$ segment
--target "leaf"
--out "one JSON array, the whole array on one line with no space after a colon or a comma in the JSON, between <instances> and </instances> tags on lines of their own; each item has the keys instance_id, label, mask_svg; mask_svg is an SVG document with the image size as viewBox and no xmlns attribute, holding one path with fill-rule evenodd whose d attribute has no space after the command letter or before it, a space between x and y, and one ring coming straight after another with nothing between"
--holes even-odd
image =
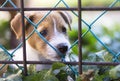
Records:
<instances>
[{"instance_id":1,"label":"leaf","mask_svg":"<svg viewBox=\"0 0 120 81\"><path fill-rule=\"evenodd\" d=\"M46 74L48 70L43 70L38 73L33 74L28 76L23 76L23 81L42 81L44 76L44 74Z\"/></svg>"},{"instance_id":2,"label":"leaf","mask_svg":"<svg viewBox=\"0 0 120 81\"><path fill-rule=\"evenodd\" d=\"M91 81L89 80L93 79L95 72L94 70L90 69L86 72L83 72L80 76L81 80L84 81Z\"/></svg>"},{"instance_id":3,"label":"leaf","mask_svg":"<svg viewBox=\"0 0 120 81\"><path fill-rule=\"evenodd\" d=\"M72 77L68 76L67 77L67 81L74 81Z\"/></svg>"},{"instance_id":4,"label":"leaf","mask_svg":"<svg viewBox=\"0 0 120 81\"><path fill-rule=\"evenodd\" d=\"M23 77L23 81L60 81L54 76L56 75L50 74L52 75L47 75L46 77L46 75L48 71L49 70L43 70L35 74L29 76L25 76Z\"/></svg>"},{"instance_id":5,"label":"leaf","mask_svg":"<svg viewBox=\"0 0 120 81\"><path fill-rule=\"evenodd\" d=\"M69 75L65 72L67 71L61 70L60 71L56 76L59 80L60 81L64 81L62 80L67 81L67 76Z\"/></svg>"},{"instance_id":6,"label":"leaf","mask_svg":"<svg viewBox=\"0 0 120 81\"><path fill-rule=\"evenodd\" d=\"M108 77L110 80L109 74L109 70L105 72L104 71L101 75L99 74L98 74L97 70L95 74L95 75L93 79L93 81L108 81ZM104 66L103 65L103 67L104 67Z\"/></svg>"},{"instance_id":7,"label":"leaf","mask_svg":"<svg viewBox=\"0 0 120 81\"><path fill-rule=\"evenodd\" d=\"M37 74L33 74L35 75L25 76L23 77L23 81L39 81L41 76L38 76Z\"/></svg>"},{"instance_id":8,"label":"leaf","mask_svg":"<svg viewBox=\"0 0 120 81\"><path fill-rule=\"evenodd\" d=\"M30 64L29 69L28 67L28 72L29 74L33 74L36 73L36 65L34 64Z\"/></svg>"},{"instance_id":9,"label":"leaf","mask_svg":"<svg viewBox=\"0 0 120 81\"><path fill-rule=\"evenodd\" d=\"M112 57L114 57L105 50L102 50L96 53L96 54L99 58L103 59L103 61L107 62L111 62L112 61Z\"/></svg>"},{"instance_id":10,"label":"leaf","mask_svg":"<svg viewBox=\"0 0 120 81\"><path fill-rule=\"evenodd\" d=\"M103 77L103 81L111 81L111 78L109 77L105 77L104 79Z\"/></svg>"},{"instance_id":11,"label":"leaf","mask_svg":"<svg viewBox=\"0 0 120 81\"><path fill-rule=\"evenodd\" d=\"M47 76L44 80L39 80L42 81L60 81L53 75L49 75L51 76ZM63 81L63 80L62 79L62 81Z\"/></svg>"},{"instance_id":12,"label":"leaf","mask_svg":"<svg viewBox=\"0 0 120 81\"><path fill-rule=\"evenodd\" d=\"M4 51L0 51L0 61L7 60L9 59L9 56L7 54L6 55Z\"/></svg>"},{"instance_id":13,"label":"leaf","mask_svg":"<svg viewBox=\"0 0 120 81\"><path fill-rule=\"evenodd\" d=\"M109 74L112 79L116 79L120 78L120 65L117 66L113 68L109 71Z\"/></svg>"},{"instance_id":14,"label":"leaf","mask_svg":"<svg viewBox=\"0 0 120 81\"><path fill-rule=\"evenodd\" d=\"M22 81L21 75L22 71L17 72L19 73L9 75L8 77L4 78L0 78L0 81Z\"/></svg>"},{"instance_id":15,"label":"leaf","mask_svg":"<svg viewBox=\"0 0 120 81\"><path fill-rule=\"evenodd\" d=\"M59 69L66 66L65 64L58 62L57 62L53 64L52 67L52 71L58 69Z\"/></svg>"},{"instance_id":16,"label":"leaf","mask_svg":"<svg viewBox=\"0 0 120 81\"><path fill-rule=\"evenodd\" d=\"M5 52L0 49L0 61L4 61L9 59L9 57L6 53L5 55ZM8 65L4 64L0 64L0 76L4 75L3 74L7 69Z\"/></svg>"},{"instance_id":17,"label":"leaf","mask_svg":"<svg viewBox=\"0 0 120 81\"><path fill-rule=\"evenodd\" d=\"M62 63L57 62L53 64L51 69L47 70L43 70L37 73L36 71L34 74L33 74L29 76L24 76L23 81L67 81L67 77L68 75L64 67L66 66L66 65ZM30 69L34 69L34 68L32 65ZM34 70L33 71L34 73Z\"/></svg>"},{"instance_id":18,"label":"leaf","mask_svg":"<svg viewBox=\"0 0 120 81\"><path fill-rule=\"evenodd\" d=\"M76 80L77 81L82 81L79 75Z\"/></svg>"},{"instance_id":19,"label":"leaf","mask_svg":"<svg viewBox=\"0 0 120 81\"><path fill-rule=\"evenodd\" d=\"M6 78L7 80L8 81L22 81L22 79L19 75L15 74L13 74L11 75Z\"/></svg>"}]
</instances>

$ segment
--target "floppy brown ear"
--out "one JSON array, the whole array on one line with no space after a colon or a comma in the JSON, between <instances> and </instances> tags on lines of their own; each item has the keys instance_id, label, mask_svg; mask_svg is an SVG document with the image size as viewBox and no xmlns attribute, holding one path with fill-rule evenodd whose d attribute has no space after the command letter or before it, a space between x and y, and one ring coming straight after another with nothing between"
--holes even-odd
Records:
<instances>
[{"instance_id":1,"label":"floppy brown ear","mask_svg":"<svg viewBox=\"0 0 120 81\"><path fill-rule=\"evenodd\" d=\"M20 13L18 13L11 21L11 27L15 34L17 39L19 39L22 35L22 17ZM28 13L25 13L25 16L29 18L29 19L32 18L32 14ZM26 25L30 22L27 22L27 21L24 17L25 26L26 28Z\"/></svg>"},{"instance_id":2,"label":"floppy brown ear","mask_svg":"<svg viewBox=\"0 0 120 81\"><path fill-rule=\"evenodd\" d=\"M59 11L59 13L68 25L70 30L71 30L72 17L71 16L67 11Z\"/></svg>"}]
</instances>

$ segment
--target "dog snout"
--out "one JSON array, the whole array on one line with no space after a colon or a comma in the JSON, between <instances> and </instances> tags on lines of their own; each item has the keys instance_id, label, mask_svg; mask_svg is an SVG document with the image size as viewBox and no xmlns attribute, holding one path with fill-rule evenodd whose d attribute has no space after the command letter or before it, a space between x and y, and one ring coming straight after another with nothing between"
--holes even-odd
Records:
<instances>
[{"instance_id":1,"label":"dog snout","mask_svg":"<svg viewBox=\"0 0 120 81\"><path fill-rule=\"evenodd\" d=\"M65 54L68 50L68 45L65 43L61 43L57 45L57 49L62 53Z\"/></svg>"}]
</instances>

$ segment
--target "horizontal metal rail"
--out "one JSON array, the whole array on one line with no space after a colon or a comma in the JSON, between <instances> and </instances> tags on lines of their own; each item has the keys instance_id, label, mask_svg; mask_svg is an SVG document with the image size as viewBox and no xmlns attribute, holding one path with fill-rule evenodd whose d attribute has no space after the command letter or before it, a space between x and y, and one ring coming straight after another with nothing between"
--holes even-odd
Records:
<instances>
[{"instance_id":1,"label":"horizontal metal rail","mask_svg":"<svg viewBox=\"0 0 120 81\"><path fill-rule=\"evenodd\" d=\"M101 11L105 10L110 11L119 11L120 9L120 7L106 8L108 7L84 7L80 9L83 11ZM72 11L70 10L74 11L78 11L78 8L66 8L62 7L60 8L25 8L22 10L27 11L37 11L41 10L45 11L50 10L63 10ZM3 8L0 8L0 11L20 11L21 8L20 8L7 7Z\"/></svg>"},{"instance_id":2,"label":"horizontal metal rail","mask_svg":"<svg viewBox=\"0 0 120 81\"><path fill-rule=\"evenodd\" d=\"M84 8L80 8L84 11L101 11L105 10L110 11L120 11L120 7L114 7L110 8L104 7L82 7Z\"/></svg>"},{"instance_id":3,"label":"horizontal metal rail","mask_svg":"<svg viewBox=\"0 0 120 81\"><path fill-rule=\"evenodd\" d=\"M112 65L113 66L119 65L120 63L108 62L82 62L82 65L104 65L107 66L105 65L110 66ZM56 62L56 61L26 61L27 64L52 64ZM24 64L23 61L0 61L0 64ZM73 65L78 65L80 63L78 62L60 62L63 63ZM57 61L57 62L58 62L59 61Z\"/></svg>"},{"instance_id":4,"label":"horizontal metal rail","mask_svg":"<svg viewBox=\"0 0 120 81\"><path fill-rule=\"evenodd\" d=\"M24 26L24 21L23 23L24 19L24 11L50 11L59 10L74 11L78 11L79 25L79 31L78 29L80 36L81 34L81 30L82 32L81 27L81 22L80 24L81 20L81 12L84 11L105 11L103 10L110 11L120 11L120 7L111 7L113 8L105 7L94 7L96 6L92 7L81 7L81 2L79 2L78 7L72 7L68 8L64 7L60 7L54 8L48 7L40 8L42 7L38 8L32 8L34 7L30 8L24 8L24 3L23 1L25 0L21 0L21 8L6 7L0 8L0 11L21 11L22 15L22 26ZM0 64L23 64L24 66L24 74L27 75L27 64L46 64L50 65L56 62L57 61L27 61L26 58L26 52L25 48L26 50L25 38L25 34L24 30L26 29L23 29L23 35L22 35L24 39L22 41L24 42L23 46L24 46L23 52L24 56L25 56L23 61L0 61ZM80 44L81 42L81 38L79 37L79 49L80 47L79 52L79 62L61 62L63 63L73 65L77 65L79 66L80 74L82 73L82 66L85 65L94 65L109 66L115 66L120 64L120 63L108 62L86 62L82 61L82 51L81 47L82 49L82 44Z\"/></svg>"}]
</instances>

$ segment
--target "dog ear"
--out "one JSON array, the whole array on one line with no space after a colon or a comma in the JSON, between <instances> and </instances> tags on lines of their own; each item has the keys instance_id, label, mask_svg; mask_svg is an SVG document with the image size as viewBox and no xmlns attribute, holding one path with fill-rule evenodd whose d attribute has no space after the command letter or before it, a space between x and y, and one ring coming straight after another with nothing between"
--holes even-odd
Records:
<instances>
[{"instance_id":1,"label":"dog ear","mask_svg":"<svg viewBox=\"0 0 120 81\"><path fill-rule=\"evenodd\" d=\"M19 39L22 35L22 17L20 13L19 13L12 19L10 25L11 23L11 27L15 34L17 39ZM29 13L25 13L25 16L31 20L32 22L33 18L33 15ZM28 29L26 27L29 27L27 25L31 24L24 18L25 26L25 29Z\"/></svg>"},{"instance_id":2,"label":"dog ear","mask_svg":"<svg viewBox=\"0 0 120 81\"><path fill-rule=\"evenodd\" d=\"M70 30L71 30L72 17L71 16L68 12L64 11L59 11L59 13L68 25Z\"/></svg>"}]
</instances>

